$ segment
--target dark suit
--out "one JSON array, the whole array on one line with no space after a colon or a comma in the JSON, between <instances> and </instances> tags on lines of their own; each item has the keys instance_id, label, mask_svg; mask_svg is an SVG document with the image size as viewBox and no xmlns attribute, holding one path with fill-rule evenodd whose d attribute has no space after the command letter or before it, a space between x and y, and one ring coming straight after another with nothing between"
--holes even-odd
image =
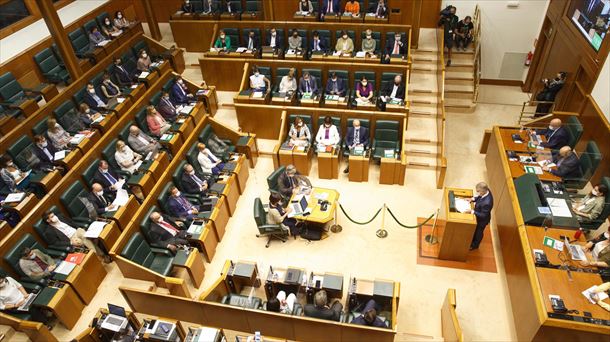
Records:
<instances>
[{"instance_id":1,"label":"dark suit","mask_svg":"<svg viewBox=\"0 0 610 342\"><path fill-rule=\"evenodd\" d=\"M71 246L71 242L69 238L59 230L49 224L45 221L43 233L43 238L49 245L64 246L68 247ZM58 214L55 214L60 221L70 226L75 229L77 229L78 225L70 219Z\"/></svg>"},{"instance_id":2,"label":"dark suit","mask_svg":"<svg viewBox=\"0 0 610 342\"><path fill-rule=\"evenodd\" d=\"M393 55L394 46L396 41L394 37L391 38L393 39L388 39L386 43L386 54L391 55ZM406 50L406 43L401 38L401 41L402 45L399 45L398 50L400 55L404 55Z\"/></svg>"},{"instance_id":3,"label":"dark suit","mask_svg":"<svg viewBox=\"0 0 610 342\"><path fill-rule=\"evenodd\" d=\"M152 241L150 241L151 243L164 248L169 244L176 245L180 244L184 245L188 244L187 237L187 233L184 226L180 227L173 221L166 216L167 215L162 215L164 222L167 222L175 228L180 231L174 236L159 224L151 221L150 227L149 236Z\"/></svg>"},{"instance_id":4,"label":"dark suit","mask_svg":"<svg viewBox=\"0 0 610 342\"><path fill-rule=\"evenodd\" d=\"M394 82L388 82L384 87L381 92L382 96L390 96L392 93L394 86ZM403 83L401 82L398 86L397 93L396 91L395 97L404 100L405 96L405 87Z\"/></svg>"},{"instance_id":5,"label":"dark suit","mask_svg":"<svg viewBox=\"0 0 610 342\"><path fill-rule=\"evenodd\" d=\"M280 33L276 31L275 44L276 42L275 48L279 50L281 50L283 47L283 39ZM268 33L266 36L265 44L267 44L264 46L270 46L271 42L271 33Z\"/></svg>"},{"instance_id":6,"label":"dark suit","mask_svg":"<svg viewBox=\"0 0 610 342\"><path fill-rule=\"evenodd\" d=\"M278 185L279 191L283 197L289 199L292 195L292 191L295 186L301 181L305 181L310 188L311 184L307 177L303 176L298 172L292 178L288 176L286 172L283 172L278 178Z\"/></svg>"},{"instance_id":7,"label":"dark suit","mask_svg":"<svg viewBox=\"0 0 610 342\"><path fill-rule=\"evenodd\" d=\"M327 52L329 46L327 40L321 37L320 38L318 41L318 48L319 48L321 52ZM316 51L315 48L315 42L313 38L312 38L309 45L309 49L311 52Z\"/></svg>"},{"instance_id":8,"label":"dark suit","mask_svg":"<svg viewBox=\"0 0 610 342\"><path fill-rule=\"evenodd\" d=\"M175 105L182 104L188 104L189 100L194 101L187 96L188 92L182 89L182 88L178 83L174 83L171 89L171 93L170 96L171 100Z\"/></svg>"},{"instance_id":9,"label":"dark suit","mask_svg":"<svg viewBox=\"0 0 610 342\"><path fill-rule=\"evenodd\" d=\"M304 312L305 316L311 317L328 320L339 321L340 319L341 311L343 307L339 301L335 301L330 308L324 307L318 307L312 304L307 304L304 308Z\"/></svg>"},{"instance_id":10,"label":"dark suit","mask_svg":"<svg viewBox=\"0 0 610 342\"><path fill-rule=\"evenodd\" d=\"M112 183L111 182L111 177L114 178L115 182L118 182L120 177L115 171L110 168L109 167L108 172L109 176L102 173L98 167L93 177L93 182L101 184L105 192L115 192L117 191L110 188L114 184Z\"/></svg>"},{"instance_id":11,"label":"dark suit","mask_svg":"<svg viewBox=\"0 0 610 342\"><path fill-rule=\"evenodd\" d=\"M35 156L41 161L36 165L36 169L42 170L46 169L50 169L54 167L53 159L46 154L43 149L36 144L34 144L32 149ZM56 150L51 144L47 142L47 146L46 148L53 158Z\"/></svg>"},{"instance_id":12,"label":"dark suit","mask_svg":"<svg viewBox=\"0 0 610 342\"><path fill-rule=\"evenodd\" d=\"M260 49L260 41L258 37L254 36L253 38L252 36L253 44L253 49ZM244 43L243 47L248 48L249 40L250 39L249 35L247 35L243 37L243 41Z\"/></svg>"},{"instance_id":13,"label":"dark suit","mask_svg":"<svg viewBox=\"0 0 610 342\"><path fill-rule=\"evenodd\" d=\"M130 74L124 66L119 67L116 65L114 65L112 70L112 74L120 87L127 87L131 86L134 80L134 75Z\"/></svg>"},{"instance_id":14,"label":"dark suit","mask_svg":"<svg viewBox=\"0 0 610 342\"><path fill-rule=\"evenodd\" d=\"M208 0L203 0L203 7L202 5L203 11L201 12L208 13L206 12L214 13L218 12L218 6L216 2L216 1L213 0L210 5L209 1L208 3Z\"/></svg>"},{"instance_id":15,"label":"dark suit","mask_svg":"<svg viewBox=\"0 0 610 342\"><path fill-rule=\"evenodd\" d=\"M169 100L164 100L166 99L161 98L156 108L157 111L166 119L174 121L178 115L176 108L173 103Z\"/></svg>"},{"instance_id":16,"label":"dark suit","mask_svg":"<svg viewBox=\"0 0 610 342\"><path fill-rule=\"evenodd\" d=\"M484 235L484 231L486 227L489 223L491 219L491 211L493 207L493 196L490 190L487 195L483 197L477 195L474 200L475 206L473 212L476 218L477 223L476 228L471 244L471 248L478 248L480 243L482 240Z\"/></svg>"},{"instance_id":17,"label":"dark suit","mask_svg":"<svg viewBox=\"0 0 610 342\"><path fill-rule=\"evenodd\" d=\"M183 172L181 176L181 182L182 190L187 193L190 194L202 195L206 196L208 191L201 191L201 188L193 178L194 177L184 172ZM196 174L196 177L202 182L206 180L206 178L200 175ZM208 180L208 186L210 185Z\"/></svg>"},{"instance_id":18,"label":"dark suit","mask_svg":"<svg viewBox=\"0 0 610 342\"><path fill-rule=\"evenodd\" d=\"M365 325L370 326L385 328L387 328L386 324L378 317L375 317L375 320L370 324L365 320L363 315L367 312L373 309L376 309L376 304L374 300L370 299L367 303L365 307L361 312L360 316L354 318L351 322L351 324Z\"/></svg>"},{"instance_id":19,"label":"dark suit","mask_svg":"<svg viewBox=\"0 0 610 342\"><path fill-rule=\"evenodd\" d=\"M341 13L340 1L338 0L324 0L323 10L322 12L323 14L327 14L328 10L330 10L330 6L329 5L331 1L332 3L332 10L334 10L330 13L334 13L336 14Z\"/></svg>"},{"instance_id":20,"label":"dark suit","mask_svg":"<svg viewBox=\"0 0 610 342\"><path fill-rule=\"evenodd\" d=\"M361 126L360 125L359 139L358 143L363 144L365 149L368 148L369 144L369 132L368 128ZM354 127L349 127L348 130L345 142L346 142L347 146L352 146L354 143L354 131L355 131Z\"/></svg>"},{"instance_id":21,"label":"dark suit","mask_svg":"<svg viewBox=\"0 0 610 342\"><path fill-rule=\"evenodd\" d=\"M103 197L103 199L99 198L97 195L92 192L88 192L90 193L86 196L89 201L94 207L98 215L104 214L106 211L106 207L107 207L112 204L112 203L114 199L115 195L107 192L104 192Z\"/></svg>"},{"instance_id":22,"label":"dark suit","mask_svg":"<svg viewBox=\"0 0 610 342\"><path fill-rule=\"evenodd\" d=\"M169 196L167 200L167 205L169 212L172 216L181 220L191 220L197 216L196 214L192 214L187 211L194 209L199 209L199 207L194 205L185 197L181 195L180 198L188 204L183 204L179 199L173 196Z\"/></svg>"},{"instance_id":23,"label":"dark suit","mask_svg":"<svg viewBox=\"0 0 610 342\"><path fill-rule=\"evenodd\" d=\"M557 150L563 147L568 145L569 139L569 134L565 128L562 126L557 129L553 131L549 129L537 130L536 131L537 134L544 135L547 140L539 145L553 150Z\"/></svg>"},{"instance_id":24,"label":"dark suit","mask_svg":"<svg viewBox=\"0 0 610 342\"><path fill-rule=\"evenodd\" d=\"M240 11L237 9L237 5L238 1L226 1L222 6L222 12L224 13L237 13ZM231 11L229 12L229 3L231 7Z\"/></svg>"},{"instance_id":25,"label":"dark suit","mask_svg":"<svg viewBox=\"0 0 610 342\"><path fill-rule=\"evenodd\" d=\"M337 81L336 79L338 94L340 96L345 96L346 91L345 82L339 77L337 77ZM332 78L328 78L327 83L325 90L326 94L331 94L331 93L333 89L333 82Z\"/></svg>"},{"instance_id":26,"label":"dark suit","mask_svg":"<svg viewBox=\"0 0 610 342\"><path fill-rule=\"evenodd\" d=\"M378 9L378 5L373 5L369 7L369 13L374 13L378 16L380 17L384 17L387 15L388 9L387 5L385 5L382 7Z\"/></svg>"},{"instance_id":27,"label":"dark suit","mask_svg":"<svg viewBox=\"0 0 610 342\"><path fill-rule=\"evenodd\" d=\"M94 98L92 94L91 94L87 91L84 96L84 100L90 108L96 110L96 111L105 110L105 107L103 107L99 106L97 101ZM106 104L108 104L104 102L104 96L99 94L99 93L96 89L96 94L102 102L102 103Z\"/></svg>"},{"instance_id":28,"label":"dark suit","mask_svg":"<svg viewBox=\"0 0 610 342\"><path fill-rule=\"evenodd\" d=\"M317 84L316 79L314 76L310 75L309 78L309 89L311 93L316 94L318 93L318 88ZM307 92L307 87L306 82L303 77L301 77L298 88L300 93L302 94Z\"/></svg>"},{"instance_id":29,"label":"dark suit","mask_svg":"<svg viewBox=\"0 0 610 342\"><path fill-rule=\"evenodd\" d=\"M568 156L562 159L557 155L552 161L557 165L557 169L551 170L550 172L555 175L564 178L576 178L581 176L580 167L580 161L577 155L572 151Z\"/></svg>"}]
</instances>

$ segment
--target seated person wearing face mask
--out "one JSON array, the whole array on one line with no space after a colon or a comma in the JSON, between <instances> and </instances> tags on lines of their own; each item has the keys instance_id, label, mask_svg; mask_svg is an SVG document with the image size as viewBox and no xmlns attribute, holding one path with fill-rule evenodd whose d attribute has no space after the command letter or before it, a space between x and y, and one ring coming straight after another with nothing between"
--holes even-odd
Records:
<instances>
[{"instance_id":1,"label":"seated person wearing face mask","mask_svg":"<svg viewBox=\"0 0 610 342\"><path fill-rule=\"evenodd\" d=\"M270 87L270 83L269 79L260 73L258 68L257 66L253 66L252 70L252 74L249 78L250 80L250 87L252 92L260 92L265 93L267 89L271 88Z\"/></svg>"},{"instance_id":2,"label":"seated person wearing face mask","mask_svg":"<svg viewBox=\"0 0 610 342\"><path fill-rule=\"evenodd\" d=\"M163 91L162 96L157 105L156 109L159 114L166 120L175 121L179 114L176 107L170 99L170 95L167 91Z\"/></svg>"},{"instance_id":3,"label":"seated person wearing face mask","mask_svg":"<svg viewBox=\"0 0 610 342\"><path fill-rule=\"evenodd\" d=\"M100 120L101 118L103 121L103 115L98 112L94 110L91 110L87 103L81 103L79 106L79 117L81 121L85 127L92 128L92 126L96 120Z\"/></svg>"},{"instance_id":4,"label":"seated person wearing face mask","mask_svg":"<svg viewBox=\"0 0 610 342\"><path fill-rule=\"evenodd\" d=\"M188 245L188 238L191 236L187 233L185 225L180 222L175 222L158 212L152 212L149 218L151 219L150 232L151 243L161 245L174 252L176 251L179 245Z\"/></svg>"},{"instance_id":5,"label":"seated person wearing face mask","mask_svg":"<svg viewBox=\"0 0 610 342\"><path fill-rule=\"evenodd\" d=\"M354 49L354 46L353 41L348 35L346 31L342 31L341 34L341 38L337 39L335 50L340 53L344 55L351 55Z\"/></svg>"},{"instance_id":6,"label":"seated person wearing face mask","mask_svg":"<svg viewBox=\"0 0 610 342\"><path fill-rule=\"evenodd\" d=\"M56 267L56 262L53 258L37 249L31 249L27 247L23 249L21 258L19 260L19 267L28 277L34 280L39 280L50 276L52 272Z\"/></svg>"},{"instance_id":7,"label":"seated person wearing face mask","mask_svg":"<svg viewBox=\"0 0 610 342\"><path fill-rule=\"evenodd\" d=\"M314 296L314 304L309 304L305 305L304 310L305 316L322 319L328 320L339 321L343 306L337 299L329 308L327 294L325 290L319 290Z\"/></svg>"},{"instance_id":8,"label":"seated person wearing face mask","mask_svg":"<svg viewBox=\"0 0 610 342\"><path fill-rule=\"evenodd\" d=\"M130 133L128 137L128 144L132 147L134 151L146 157L149 153L152 153L152 158L156 157L157 153L161 149L161 145L154 139L141 131L136 125L132 125L129 130Z\"/></svg>"},{"instance_id":9,"label":"seated person wearing face mask","mask_svg":"<svg viewBox=\"0 0 610 342\"><path fill-rule=\"evenodd\" d=\"M330 77L328 78L327 83L325 90L326 94L331 95L337 95L342 97L346 95L346 90L345 83L343 79L339 78L336 72L332 72Z\"/></svg>"},{"instance_id":10,"label":"seated person wearing face mask","mask_svg":"<svg viewBox=\"0 0 610 342\"><path fill-rule=\"evenodd\" d=\"M610 264L610 233L607 231L600 235L596 238L589 241L583 248L586 252L587 260L580 261L580 264L584 266L592 266L599 267L608 268Z\"/></svg>"},{"instance_id":11,"label":"seated person wearing face mask","mask_svg":"<svg viewBox=\"0 0 610 342\"><path fill-rule=\"evenodd\" d=\"M171 89L171 99L174 105L186 105L193 102L197 102L193 94L189 92L189 91L181 76L177 76L175 80L174 84Z\"/></svg>"},{"instance_id":12,"label":"seated person wearing face mask","mask_svg":"<svg viewBox=\"0 0 610 342\"><path fill-rule=\"evenodd\" d=\"M295 51L303 49L302 48L302 39L298 34L298 30L294 29L291 36L290 36L288 40L289 48L291 50L295 50Z\"/></svg>"},{"instance_id":13,"label":"seated person wearing face mask","mask_svg":"<svg viewBox=\"0 0 610 342\"><path fill-rule=\"evenodd\" d=\"M62 126L58 124L55 118L48 118L47 123L48 130L47 131L47 135L53 146L57 150L65 150L70 148L69 144L72 137L68 132L66 132Z\"/></svg>"},{"instance_id":14,"label":"seated person wearing face mask","mask_svg":"<svg viewBox=\"0 0 610 342\"><path fill-rule=\"evenodd\" d=\"M324 150L328 147L337 147L341 139L337 127L333 123L330 116L325 117L323 125L321 125L316 136L316 141L318 150Z\"/></svg>"},{"instance_id":15,"label":"seated person wearing face mask","mask_svg":"<svg viewBox=\"0 0 610 342\"><path fill-rule=\"evenodd\" d=\"M354 318L351 322L351 324L355 324L362 325L377 327L386 328L385 323L377 316L376 303L372 298L367 303L360 316Z\"/></svg>"},{"instance_id":16,"label":"seated person wearing face mask","mask_svg":"<svg viewBox=\"0 0 610 342\"><path fill-rule=\"evenodd\" d=\"M126 171L132 174L137 171L137 163L144 158L139 154L132 151L130 147L125 144L122 140L118 140L116 144L115 159L117 163L121 168L121 170Z\"/></svg>"},{"instance_id":17,"label":"seated person wearing face mask","mask_svg":"<svg viewBox=\"0 0 610 342\"><path fill-rule=\"evenodd\" d=\"M393 41L389 39L386 45L386 52L384 60L385 63L389 63L392 56L400 55L404 57L405 52L406 48L406 44L402 41L400 33L396 33Z\"/></svg>"},{"instance_id":18,"label":"seated person wearing face mask","mask_svg":"<svg viewBox=\"0 0 610 342\"><path fill-rule=\"evenodd\" d=\"M105 192L114 193L118 190L118 182L123 178L118 175L116 171L111 169L107 161L101 159L98 164L98 168L95 173L93 177L93 182L101 184Z\"/></svg>"},{"instance_id":19,"label":"seated person wearing face mask","mask_svg":"<svg viewBox=\"0 0 610 342\"><path fill-rule=\"evenodd\" d=\"M555 175L563 178L578 177L580 176L580 161L578 157L572 149L568 146L564 146L559 149L559 153L553 157L553 162L557 166L556 169L552 169L547 166L543 166L543 170L551 173Z\"/></svg>"},{"instance_id":20,"label":"seated person wearing face mask","mask_svg":"<svg viewBox=\"0 0 610 342\"><path fill-rule=\"evenodd\" d=\"M28 294L22 285L11 277L5 276L0 276L0 310L9 312L18 308L26 302ZM31 320L45 324L50 331L53 327L47 324L48 320L39 307L31 306L28 311L32 316ZM19 311L12 311L16 313L24 313Z\"/></svg>"},{"instance_id":21,"label":"seated person wearing face mask","mask_svg":"<svg viewBox=\"0 0 610 342\"><path fill-rule=\"evenodd\" d=\"M89 239L85 237L85 229L78 227L76 223L68 218L56 214L51 211L46 211L42 216L43 221L47 224L44 228L43 233L46 242L50 245L80 247L84 247L95 252L99 256L103 257L104 262L110 262L111 260L106 251L102 243L97 239Z\"/></svg>"},{"instance_id":22,"label":"seated person wearing face mask","mask_svg":"<svg viewBox=\"0 0 610 342\"><path fill-rule=\"evenodd\" d=\"M48 143L44 136L40 135L36 135L34 138L35 145L32 150L39 161L35 168L38 170L47 171L51 171L58 168L54 164L54 156L57 151L52 145Z\"/></svg>"},{"instance_id":23,"label":"seated person wearing face mask","mask_svg":"<svg viewBox=\"0 0 610 342\"><path fill-rule=\"evenodd\" d=\"M141 72L150 72L151 70L151 66L152 62L150 57L144 49L141 49L138 55L139 57L137 61L136 66L137 70Z\"/></svg>"},{"instance_id":24,"label":"seated person wearing face mask","mask_svg":"<svg viewBox=\"0 0 610 342\"><path fill-rule=\"evenodd\" d=\"M310 75L308 71L305 71L299 82L299 93L302 95L307 93L308 94L317 95L318 93L318 88L316 78L312 75Z\"/></svg>"},{"instance_id":25,"label":"seated person wearing face mask","mask_svg":"<svg viewBox=\"0 0 610 342\"><path fill-rule=\"evenodd\" d=\"M376 41L372 36L372 31L369 29L366 30L366 35L365 39L362 39L362 51L370 55L374 55L376 50Z\"/></svg>"},{"instance_id":26,"label":"seated person wearing face mask","mask_svg":"<svg viewBox=\"0 0 610 342\"><path fill-rule=\"evenodd\" d=\"M100 87L101 92L108 102L113 101L118 101L117 99L122 95L121 90L117 85L113 83L108 73L104 73L102 79L102 83Z\"/></svg>"},{"instance_id":27,"label":"seated person wearing face mask","mask_svg":"<svg viewBox=\"0 0 610 342\"><path fill-rule=\"evenodd\" d=\"M87 86L87 90L84 96L84 100L87 105L97 111L101 111L105 110L110 107L100 94L98 94L93 84L88 82Z\"/></svg>"},{"instance_id":28,"label":"seated person wearing face mask","mask_svg":"<svg viewBox=\"0 0 610 342\"><path fill-rule=\"evenodd\" d=\"M98 215L103 214L107 212L111 212L117 209L116 205L112 203L116 195L116 194L104 192L103 187L98 183L93 183L90 192L87 197L89 201L94 207Z\"/></svg>"},{"instance_id":29,"label":"seated person wearing face mask","mask_svg":"<svg viewBox=\"0 0 610 342\"><path fill-rule=\"evenodd\" d=\"M217 175L221 172L224 167L224 164L221 159L217 157L207 148L205 144L199 142L197 146L199 151L197 159L201 167L204 174L212 174Z\"/></svg>"},{"instance_id":30,"label":"seated person wearing face mask","mask_svg":"<svg viewBox=\"0 0 610 342\"><path fill-rule=\"evenodd\" d=\"M285 291L279 291L276 296L269 299L266 306L266 310L272 312L280 312L284 314L293 314L294 304L296 300L296 295L293 293L291 293L287 296Z\"/></svg>"},{"instance_id":31,"label":"seated person wearing face mask","mask_svg":"<svg viewBox=\"0 0 610 342\"><path fill-rule=\"evenodd\" d=\"M297 84L295 76L295 69L291 68L288 73L288 74L282 77L279 88L279 92L282 93L294 93L297 89Z\"/></svg>"},{"instance_id":32,"label":"seated person wearing face mask","mask_svg":"<svg viewBox=\"0 0 610 342\"><path fill-rule=\"evenodd\" d=\"M182 187L186 193L191 194L198 195L207 196L208 185L208 181L203 176L196 174L195 170L191 164L185 164L183 168L183 172L181 176L181 183Z\"/></svg>"},{"instance_id":33,"label":"seated person wearing face mask","mask_svg":"<svg viewBox=\"0 0 610 342\"><path fill-rule=\"evenodd\" d=\"M296 117L293 124L291 126L288 135L290 139L289 144L293 146L308 146L311 141L311 134L307 125L305 125L303 121L300 117Z\"/></svg>"},{"instance_id":34,"label":"seated person wearing face mask","mask_svg":"<svg viewBox=\"0 0 610 342\"><path fill-rule=\"evenodd\" d=\"M218 50L222 50L223 51L232 49L231 48L231 38L227 36L224 30L220 30L219 35L217 39L214 44L214 48Z\"/></svg>"},{"instance_id":35,"label":"seated person wearing face mask","mask_svg":"<svg viewBox=\"0 0 610 342\"><path fill-rule=\"evenodd\" d=\"M281 173L278 179L278 187L279 191L284 198L289 199L293 194L298 192L302 187L307 187L311 189L312 185L309 179L305 176L299 173L294 165L291 164L286 166L285 172Z\"/></svg>"},{"instance_id":36,"label":"seated person wearing face mask","mask_svg":"<svg viewBox=\"0 0 610 342\"><path fill-rule=\"evenodd\" d=\"M573 202L572 206L573 212L577 215L576 218L580 221L585 221L594 220L598 218L602 211L604 207L605 201L605 197L608 192L608 188L603 184L598 184L593 187L590 193L585 196L582 200Z\"/></svg>"},{"instance_id":37,"label":"seated person wearing face mask","mask_svg":"<svg viewBox=\"0 0 610 342\"><path fill-rule=\"evenodd\" d=\"M170 195L167 199L167 205L170 215L180 221L185 221L188 223L197 217L200 212L201 208L199 205L195 205L190 202L175 186L169 188Z\"/></svg>"},{"instance_id":38,"label":"seated person wearing face mask","mask_svg":"<svg viewBox=\"0 0 610 342\"><path fill-rule=\"evenodd\" d=\"M269 34L266 39L266 46L268 46L274 49L280 53L283 48L282 39L281 35L278 34L276 29L275 28L271 28Z\"/></svg>"}]
</instances>

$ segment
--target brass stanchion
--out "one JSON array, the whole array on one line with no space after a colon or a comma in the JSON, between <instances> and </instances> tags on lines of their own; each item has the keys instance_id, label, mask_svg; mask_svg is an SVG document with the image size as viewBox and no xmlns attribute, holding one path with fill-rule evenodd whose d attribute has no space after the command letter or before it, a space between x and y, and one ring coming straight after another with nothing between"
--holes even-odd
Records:
<instances>
[{"instance_id":1,"label":"brass stanchion","mask_svg":"<svg viewBox=\"0 0 610 342\"><path fill-rule=\"evenodd\" d=\"M338 220L337 218L338 216L337 212L339 208L336 208L334 214L334 224L330 227L331 232L336 233L338 233L342 231L342 226L338 224Z\"/></svg>"},{"instance_id":2,"label":"brass stanchion","mask_svg":"<svg viewBox=\"0 0 610 342\"><path fill-rule=\"evenodd\" d=\"M438 208L436 213L433 225L433 229L431 233L425 236L425 241L432 245L438 243L438 239L435 235L436 231L436 225L438 216L440 209L441 208Z\"/></svg>"},{"instance_id":3,"label":"brass stanchion","mask_svg":"<svg viewBox=\"0 0 610 342\"><path fill-rule=\"evenodd\" d=\"M385 225L386 207L387 207L385 203L384 202L383 208L382 219L382 223L381 228L376 231L376 236L379 238L385 238L389 235L388 234L387 230L384 229Z\"/></svg>"}]
</instances>

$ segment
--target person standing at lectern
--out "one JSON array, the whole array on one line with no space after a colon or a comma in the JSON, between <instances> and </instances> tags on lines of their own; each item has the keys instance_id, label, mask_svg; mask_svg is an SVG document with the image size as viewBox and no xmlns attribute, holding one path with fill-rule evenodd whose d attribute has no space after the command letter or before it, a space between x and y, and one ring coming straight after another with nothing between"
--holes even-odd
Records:
<instances>
[{"instance_id":1,"label":"person standing at lectern","mask_svg":"<svg viewBox=\"0 0 610 342\"><path fill-rule=\"evenodd\" d=\"M485 182L481 182L476 185L476 191L478 195L468 200L475 203L474 210L467 211L467 213L473 213L476 218L476 229L470 245L470 251L478 249L484 235L484 231L486 227L490 222L491 218L491 211L493 207L493 197L486 183Z\"/></svg>"}]
</instances>

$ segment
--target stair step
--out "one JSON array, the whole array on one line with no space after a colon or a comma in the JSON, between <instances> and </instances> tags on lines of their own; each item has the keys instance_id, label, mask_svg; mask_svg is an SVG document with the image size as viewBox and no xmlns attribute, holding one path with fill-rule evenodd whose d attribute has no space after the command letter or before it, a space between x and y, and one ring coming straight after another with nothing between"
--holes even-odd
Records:
<instances>
[{"instance_id":1,"label":"stair step","mask_svg":"<svg viewBox=\"0 0 610 342\"><path fill-rule=\"evenodd\" d=\"M409 94L419 94L426 95L426 94L431 96L439 93L438 92L438 91L430 89L420 88L416 88L410 87L409 90Z\"/></svg>"},{"instance_id":2,"label":"stair step","mask_svg":"<svg viewBox=\"0 0 610 342\"><path fill-rule=\"evenodd\" d=\"M437 114L436 112L432 112L419 110L415 110L411 109L409 112L410 117L411 116L414 115L418 116L434 118L438 115Z\"/></svg>"},{"instance_id":3,"label":"stair step","mask_svg":"<svg viewBox=\"0 0 610 342\"><path fill-rule=\"evenodd\" d=\"M451 66L450 66L445 69L448 71L461 71L470 72L472 73L474 69L474 65L463 65L456 63L454 63L453 60Z\"/></svg>"},{"instance_id":4,"label":"stair step","mask_svg":"<svg viewBox=\"0 0 610 342\"><path fill-rule=\"evenodd\" d=\"M433 64L420 65L416 65L415 63L413 64L412 65L411 74L418 73L427 73L436 72L437 68L436 69L436 64L432 65Z\"/></svg>"},{"instance_id":5,"label":"stair step","mask_svg":"<svg viewBox=\"0 0 610 342\"><path fill-rule=\"evenodd\" d=\"M407 155L418 155L430 157L434 157L438 156L438 152L428 150L420 149L408 149L405 151Z\"/></svg>"},{"instance_id":6,"label":"stair step","mask_svg":"<svg viewBox=\"0 0 610 342\"><path fill-rule=\"evenodd\" d=\"M430 139L418 138L406 138L405 141L407 144L420 145L432 145L436 146L438 143L439 142Z\"/></svg>"}]
</instances>

